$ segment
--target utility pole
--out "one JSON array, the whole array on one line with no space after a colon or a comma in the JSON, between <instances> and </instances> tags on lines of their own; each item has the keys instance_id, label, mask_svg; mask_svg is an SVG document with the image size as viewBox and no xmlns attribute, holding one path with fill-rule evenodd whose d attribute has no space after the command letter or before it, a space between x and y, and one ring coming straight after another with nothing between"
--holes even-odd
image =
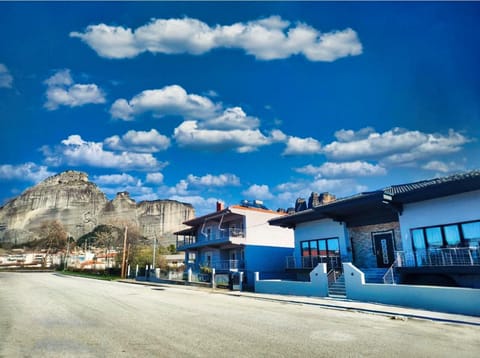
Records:
<instances>
[{"instance_id":1,"label":"utility pole","mask_svg":"<svg viewBox=\"0 0 480 358\"><path fill-rule=\"evenodd\" d=\"M126 256L127 246L127 230L128 228L129 227L125 226L124 236L123 249L123 253L121 271L121 278L124 279L125 277Z\"/></svg>"},{"instance_id":2,"label":"utility pole","mask_svg":"<svg viewBox=\"0 0 480 358\"><path fill-rule=\"evenodd\" d=\"M153 262L152 267L155 271L155 266L156 266L155 264L156 260L155 262L156 256L156 243L157 241L156 236L153 240Z\"/></svg>"}]
</instances>

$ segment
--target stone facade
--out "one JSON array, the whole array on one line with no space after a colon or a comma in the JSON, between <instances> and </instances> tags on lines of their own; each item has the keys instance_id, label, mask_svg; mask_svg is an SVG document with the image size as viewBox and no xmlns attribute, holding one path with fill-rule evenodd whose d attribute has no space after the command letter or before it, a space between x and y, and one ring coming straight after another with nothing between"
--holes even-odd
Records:
<instances>
[{"instance_id":1,"label":"stone facade","mask_svg":"<svg viewBox=\"0 0 480 358\"><path fill-rule=\"evenodd\" d=\"M395 221L396 222L384 223L380 224L357 227L348 228L349 235L351 242L352 248L353 264L360 268L377 268L377 260L374 252L373 243L373 234L384 232L393 231L394 241L394 250L402 250L402 243L399 222Z\"/></svg>"}]
</instances>

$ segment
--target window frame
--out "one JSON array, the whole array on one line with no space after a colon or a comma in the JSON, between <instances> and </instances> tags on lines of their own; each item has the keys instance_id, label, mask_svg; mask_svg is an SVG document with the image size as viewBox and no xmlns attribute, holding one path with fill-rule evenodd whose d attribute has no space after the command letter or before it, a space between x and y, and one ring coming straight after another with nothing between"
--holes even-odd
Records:
<instances>
[{"instance_id":1,"label":"window frame","mask_svg":"<svg viewBox=\"0 0 480 358\"><path fill-rule=\"evenodd\" d=\"M410 241L414 252L415 251L433 249L445 248L464 247L469 247L469 240L465 238L462 225L467 224L476 223L480 223L480 220L471 220L467 221L452 223L445 224L411 228L410 231ZM434 246L428 241L427 230L429 229L433 229L435 228L439 228L441 234L442 242L441 246ZM445 227L451 227L456 225L459 236L459 242L456 244L449 244L449 243L446 237ZM413 231L421 230L423 234L423 238L424 248L417 248L414 240Z\"/></svg>"}]
</instances>

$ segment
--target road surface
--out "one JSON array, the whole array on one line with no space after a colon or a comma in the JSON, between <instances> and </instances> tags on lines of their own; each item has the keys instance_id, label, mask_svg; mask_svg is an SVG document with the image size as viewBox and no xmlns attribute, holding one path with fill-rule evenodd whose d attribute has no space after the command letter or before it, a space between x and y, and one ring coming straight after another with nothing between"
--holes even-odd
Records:
<instances>
[{"instance_id":1,"label":"road surface","mask_svg":"<svg viewBox=\"0 0 480 358\"><path fill-rule=\"evenodd\" d=\"M171 286L149 287L116 282L107 282L48 273L0 273L0 357L239 357L480 357L480 327L449 324L414 319L400 320L378 315L327 309L312 305L285 303L228 295L212 291Z\"/></svg>"}]
</instances>

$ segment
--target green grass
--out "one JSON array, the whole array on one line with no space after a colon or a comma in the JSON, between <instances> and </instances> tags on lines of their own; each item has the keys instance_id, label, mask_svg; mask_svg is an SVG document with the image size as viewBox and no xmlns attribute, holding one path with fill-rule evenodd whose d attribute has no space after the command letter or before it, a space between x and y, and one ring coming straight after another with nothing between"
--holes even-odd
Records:
<instances>
[{"instance_id":1,"label":"green grass","mask_svg":"<svg viewBox=\"0 0 480 358\"><path fill-rule=\"evenodd\" d=\"M97 273L89 272L84 272L60 270L61 271L56 271L59 273L64 275L81 277L95 279L109 281L117 280L120 279L120 276L114 276L102 273L102 272Z\"/></svg>"}]
</instances>

